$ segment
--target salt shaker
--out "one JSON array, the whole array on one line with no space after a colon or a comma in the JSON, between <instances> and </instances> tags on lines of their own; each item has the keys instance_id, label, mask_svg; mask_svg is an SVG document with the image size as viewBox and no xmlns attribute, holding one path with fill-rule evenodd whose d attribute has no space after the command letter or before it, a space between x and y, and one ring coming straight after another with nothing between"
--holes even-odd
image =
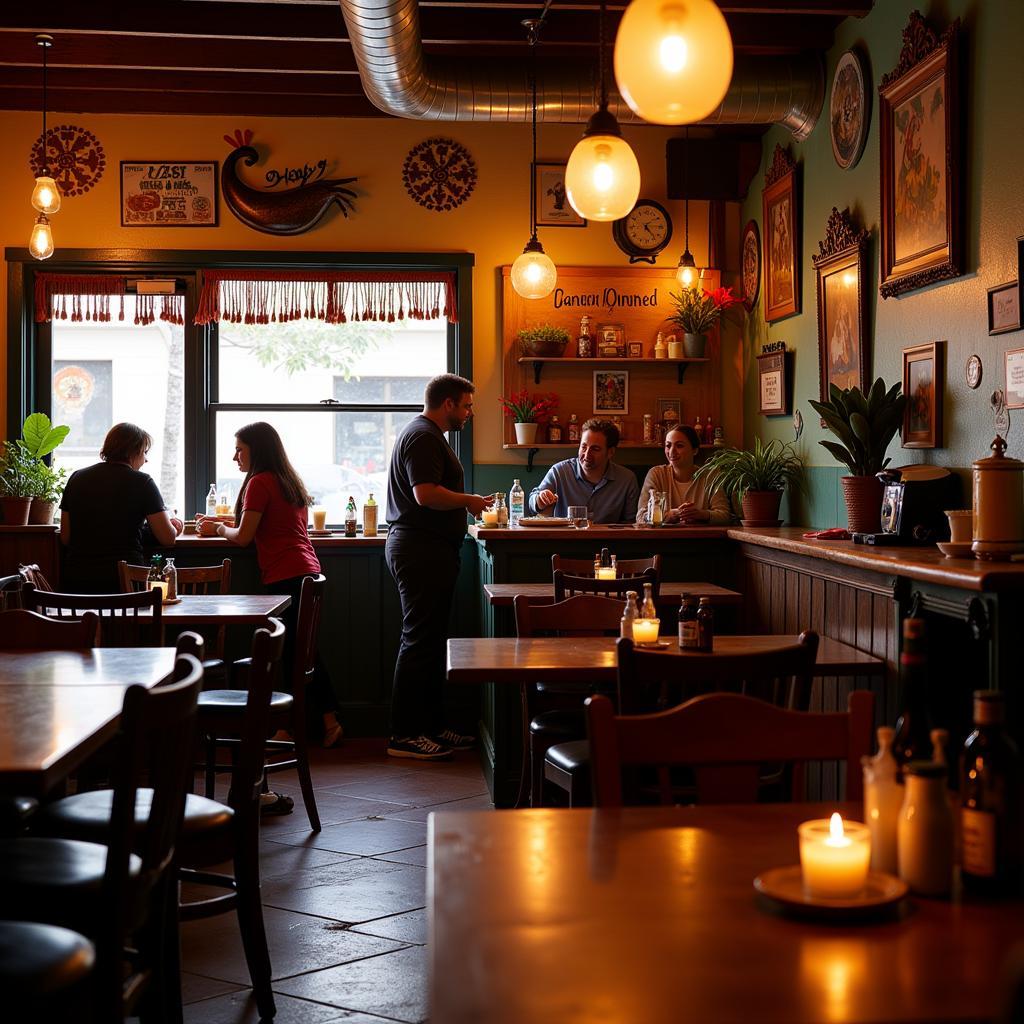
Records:
<instances>
[{"instance_id":1,"label":"salt shaker","mask_svg":"<svg viewBox=\"0 0 1024 1024\"><path fill-rule=\"evenodd\" d=\"M896 875L898 869L897 848L897 832L900 813L904 797L904 788L899 782L899 767L891 749L895 731L892 727L880 727L877 732L879 750L873 757L862 757L864 780L864 820L869 827L871 839L871 869Z\"/></svg>"},{"instance_id":2,"label":"salt shaker","mask_svg":"<svg viewBox=\"0 0 1024 1024\"><path fill-rule=\"evenodd\" d=\"M914 892L927 896L942 896L948 894L952 880L954 845L954 822L946 791L946 766L932 762L912 761L905 766L905 794L898 825L898 859L899 875Z\"/></svg>"}]
</instances>

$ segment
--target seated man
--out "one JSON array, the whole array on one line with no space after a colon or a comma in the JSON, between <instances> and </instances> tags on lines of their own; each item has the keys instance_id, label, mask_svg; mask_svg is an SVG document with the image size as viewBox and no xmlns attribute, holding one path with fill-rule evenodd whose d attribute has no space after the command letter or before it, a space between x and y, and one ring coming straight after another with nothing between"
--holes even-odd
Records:
<instances>
[{"instance_id":1,"label":"seated man","mask_svg":"<svg viewBox=\"0 0 1024 1024\"><path fill-rule=\"evenodd\" d=\"M614 464L613 459L619 440L619 431L611 421L591 418L583 424L578 458L565 460L552 466L538 486L531 491L528 502L530 511L537 514L566 517L570 506L587 506L590 518L596 523L632 522L635 516L639 490L636 477L631 470Z\"/></svg>"}]
</instances>

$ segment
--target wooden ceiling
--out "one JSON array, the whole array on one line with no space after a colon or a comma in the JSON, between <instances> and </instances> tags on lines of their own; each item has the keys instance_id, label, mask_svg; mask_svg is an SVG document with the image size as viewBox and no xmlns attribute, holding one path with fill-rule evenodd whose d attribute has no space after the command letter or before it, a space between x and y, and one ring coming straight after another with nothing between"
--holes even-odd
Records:
<instances>
[{"instance_id":1,"label":"wooden ceiling","mask_svg":"<svg viewBox=\"0 0 1024 1024\"><path fill-rule=\"evenodd\" d=\"M50 0L39 5L6 3L0 13L0 109L39 110L41 103L41 51L34 41L35 33L49 32L56 40L49 54L49 108L52 113L83 112L236 114L270 116L382 116L363 93L338 0L165 0L155 4L84 0ZM717 0L728 20L737 53L780 55L829 49L836 25L845 17L864 17L874 0ZM420 17L425 53L527 60L527 47L521 19L538 16L545 4L540 0L421 0ZM542 34L541 59L592 54L597 43L597 0L553 0ZM626 3L608 0L608 28L616 26Z\"/></svg>"}]
</instances>

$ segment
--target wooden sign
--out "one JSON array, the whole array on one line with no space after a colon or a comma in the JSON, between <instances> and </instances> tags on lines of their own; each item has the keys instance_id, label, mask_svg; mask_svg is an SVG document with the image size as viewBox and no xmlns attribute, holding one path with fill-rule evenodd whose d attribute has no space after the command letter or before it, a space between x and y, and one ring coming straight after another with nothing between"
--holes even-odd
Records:
<instances>
[{"instance_id":1,"label":"wooden sign","mask_svg":"<svg viewBox=\"0 0 1024 1024\"><path fill-rule=\"evenodd\" d=\"M758 364L758 377L759 411L762 415L788 415L789 407L787 393L786 354L784 350L757 356Z\"/></svg>"}]
</instances>

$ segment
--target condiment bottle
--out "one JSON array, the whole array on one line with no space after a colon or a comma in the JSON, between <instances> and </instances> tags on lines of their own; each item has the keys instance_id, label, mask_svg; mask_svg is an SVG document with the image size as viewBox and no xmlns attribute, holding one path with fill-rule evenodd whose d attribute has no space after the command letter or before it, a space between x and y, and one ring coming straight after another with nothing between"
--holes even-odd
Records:
<instances>
[{"instance_id":1,"label":"condiment bottle","mask_svg":"<svg viewBox=\"0 0 1024 1024\"><path fill-rule=\"evenodd\" d=\"M590 317L586 315L581 317L580 332L577 341L577 358L592 358L594 354L593 347L593 341L590 331Z\"/></svg>"},{"instance_id":2,"label":"condiment bottle","mask_svg":"<svg viewBox=\"0 0 1024 1024\"><path fill-rule=\"evenodd\" d=\"M495 503L494 508L497 515L497 526L501 528L507 528L509 524L509 516L508 509L505 503L504 494L498 493L495 496Z\"/></svg>"},{"instance_id":3,"label":"condiment bottle","mask_svg":"<svg viewBox=\"0 0 1024 1024\"><path fill-rule=\"evenodd\" d=\"M898 821L904 797L904 790L899 781L899 767L891 749L895 731L890 727L880 727L877 732L879 750L874 756L862 758L864 782L864 819L870 829L871 841L871 869L895 875L898 869L897 846Z\"/></svg>"},{"instance_id":4,"label":"condiment bottle","mask_svg":"<svg viewBox=\"0 0 1024 1024\"><path fill-rule=\"evenodd\" d=\"M697 603L695 598L688 594L683 593L678 619L679 623L678 632L678 644L681 649L696 650L699 645L699 639L697 627Z\"/></svg>"},{"instance_id":5,"label":"condiment bottle","mask_svg":"<svg viewBox=\"0 0 1024 1024\"><path fill-rule=\"evenodd\" d=\"M638 592L630 590L626 594L626 603L623 616L620 621L620 637L631 639L633 638L633 623L638 617L637 600Z\"/></svg>"},{"instance_id":6,"label":"condiment bottle","mask_svg":"<svg viewBox=\"0 0 1024 1024\"><path fill-rule=\"evenodd\" d=\"M580 439L580 428L576 413L571 413L567 427L568 441L577 443Z\"/></svg>"},{"instance_id":7,"label":"condiment bottle","mask_svg":"<svg viewBox=\"0 0 1024 1024\"><path fill-rule=\"evenodd\" d=\"M929 761L911 761L904 769L904 799L898 821L898 874L914 892L927 896L942 896L949 892L952 881L954 838L953 816L946 794L946 767Z\"/></svg>"},{"instance_id":8,"label":"condiment bottle","mask_svg":"<svg viewBox=\"0 0 1024 1024\"><path fill-rule=\"evenodd\" d=\"M378 506L373 497L372 491L363 507L363 534L367 537L373 537L377 536L378 517Z\"/></svg>"},{"instance_id":9,"label":"condiment bottle","mask_svg":"<svg viewBox=\"0 0 1024 1024\"><path fill-rule=\"evenodd\" d=\"M656 341L654 349L654 358L658 360L663 360L667 358L667 348L664 341L662 333L658 332L656 337Z\"/></svg>"},{"instance_id":10,"label":"condiment bottle","mask_svg":"<svg viewBox=\"0 0 1024 1024\"><path fill-rule=\"evenodd\" d=\"M166 562L164 573L164 577L166 584L166 588L165 601L170 602L177 600L177 570L174 562L174 558L169 557Z\"/></svg>"},{"instance_id":11,"label":"condiment bottle","mask_svg":"<svg viewBox=\"0 0 1024 1024\"><path fill-rule=\"evenodd\" d=\"M712 652L714 635L714 610L709 597L701 597L697 613L697 623L699 650L706 652Z\"/></svg>"},{"instance_id":12,"label":"condiment bottle","mask_svg":"<svg viewBox=\"0 0 1024 1024\"><path fill-rule=\"evenodd\" d=\"M973 462L973 536L972 551L977 559L1008 560L1011 555L1024 550L1024 462L1004 456L1007 442L998 434L990 445L993 455Z\"/></svg>"},{"instance_id":13,"label":"condiment bottle","mask_svg":"<svg viewBox=\"0 0 1024 1024\"><path fill-rule=\"evenodd\" d=\"M559 422L557 414L553 414L550 422L548 426L548 442L553 444L562 442L562 427Z\"/></svg>"},{"instance_id":14,"label":"condiment bottle","mask_svg":"<svg viewBox=\"0 0 1024 1024\"><path fill-rule=\"evenodd\" d=\"M647 582L643 584L643 592L644 594L638 617L646 619L656 619L658 615L652 593L653 587L652 583Z\"/></svg>"},{"instance_id":15,"label":"condiment bottle","mask_svg":"<svg viewBox=\"0 0 1024 1024\"><path fill-rule=\"evenodd\" d=\"M357 533L356 505L353 496L350 495L347 503L344 523L345 527L345 537L356 537Z\"/></svg>"},{"instance_id":16,"label":"condiment bottle","mask_svg":"<svg viewBox=\"0 0 1024 1024\"><path fill-rule=\"evenodd\" d=\"M206 498L206 516L213 518L217 515L217 493L215 484L211 483L209 491Z\"/></svg>"}]
</instances>

